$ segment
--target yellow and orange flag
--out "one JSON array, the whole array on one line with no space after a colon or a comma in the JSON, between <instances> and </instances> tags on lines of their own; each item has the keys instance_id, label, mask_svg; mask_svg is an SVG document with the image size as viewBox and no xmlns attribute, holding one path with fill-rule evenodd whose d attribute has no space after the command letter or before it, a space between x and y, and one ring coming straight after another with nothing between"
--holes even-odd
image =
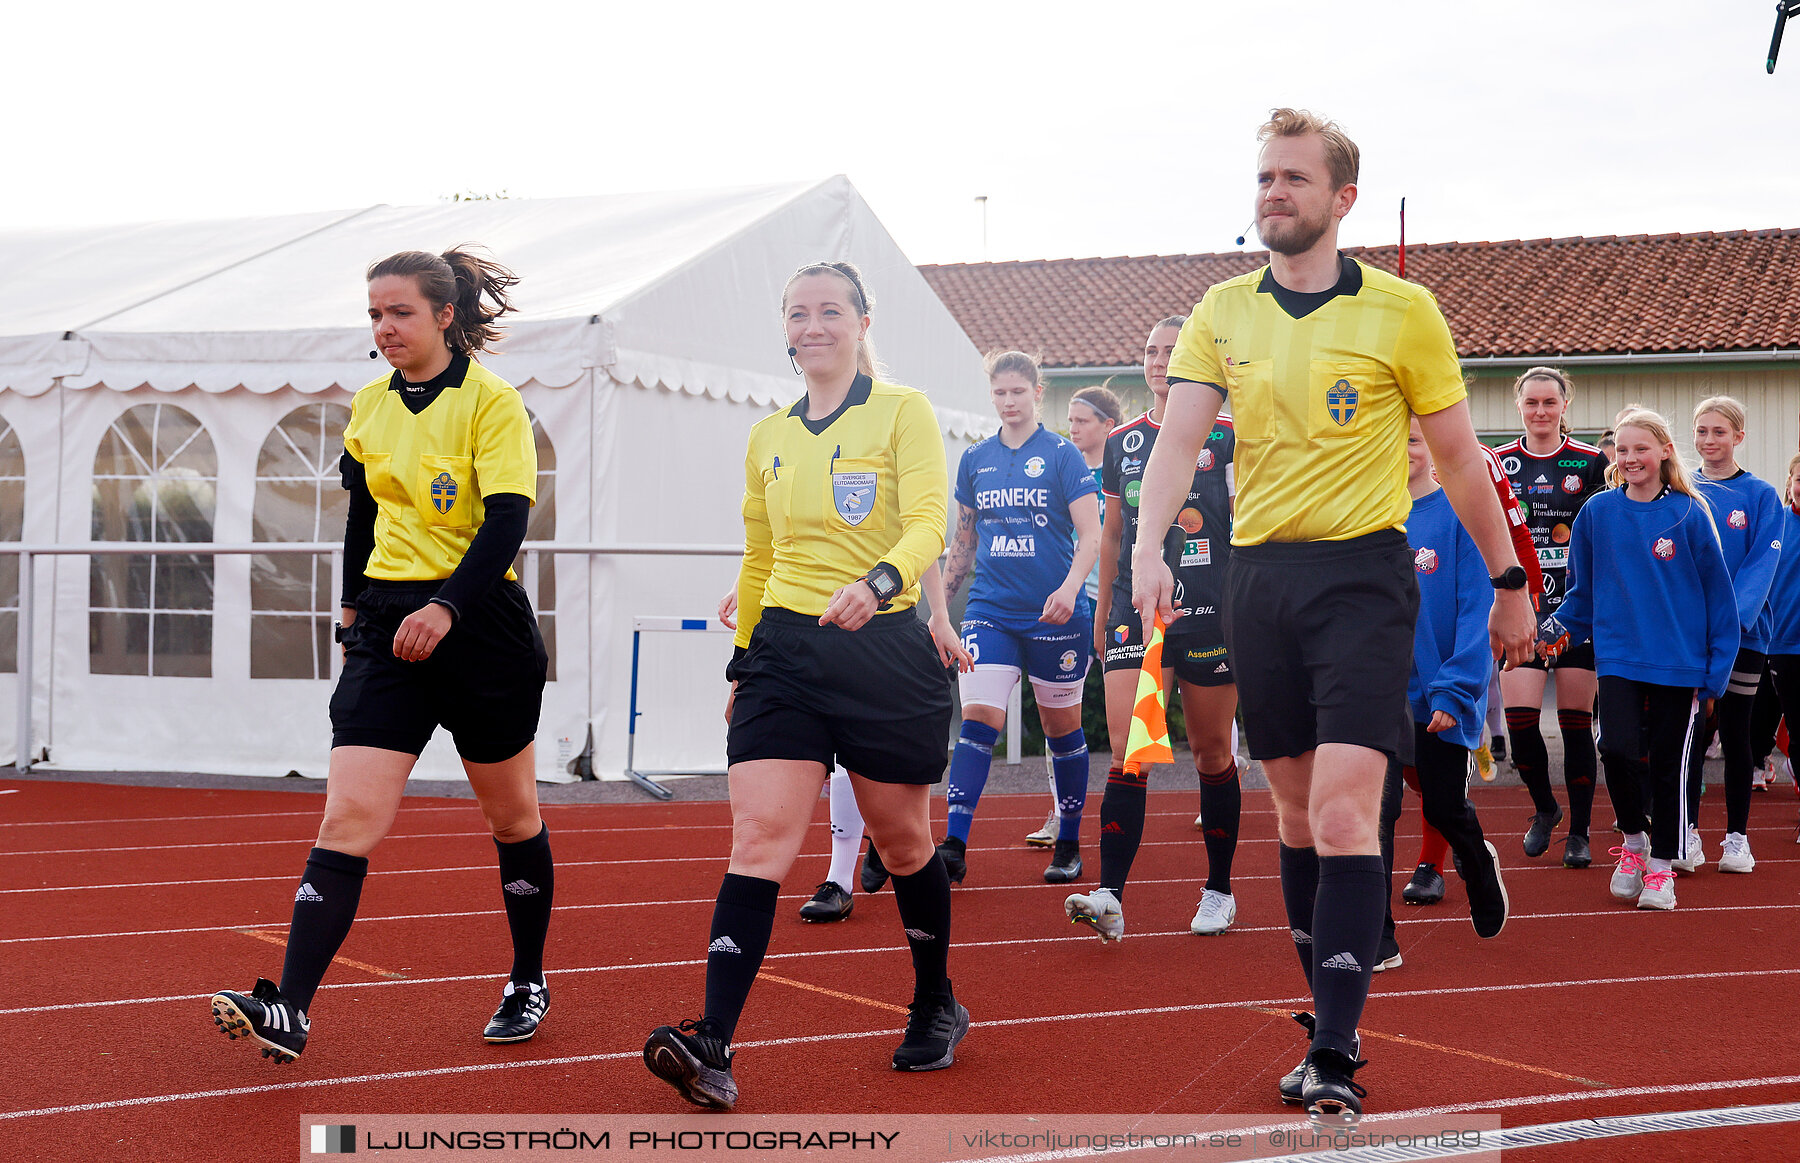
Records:
<instances>
[{"instance_id":1,"label":"yellow and orange flag","mask_svg":"<svg viewBox=\"0 0 1800 1163\"><path fill-rule=\"evenodd\" d=\"M1174 762L1168 732L1162 658L1164 641L1163 624L1159 614L1153 614L1153 622L1143 658L1135 699L1124 766L1126 773L1138 774L1149 764Z\"/></svg>"}]
</instances>

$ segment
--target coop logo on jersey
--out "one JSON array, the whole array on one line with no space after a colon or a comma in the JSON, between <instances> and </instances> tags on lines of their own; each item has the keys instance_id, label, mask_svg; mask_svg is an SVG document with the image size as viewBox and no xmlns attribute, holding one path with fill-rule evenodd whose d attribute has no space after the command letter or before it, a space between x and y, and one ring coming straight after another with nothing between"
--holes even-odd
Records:
<instances>
[{"instance_id":1,"label":"coop logo on jersey","mask_svg":"<svg viewBox=\"0 0 1800 1163\"><path fill-rule=\"evenodd\" d=\"M833 501L838 515L850 526L860 526L873 510L876 498L877 474L873 472L832 472Z\"/></svg>"},{"instance_id":2,"label":"coop logo on jersey","mask_svg":"<svg viewBox=\"0 0 1800 1163\"><path fill-rule=\"evenodd\" d=\"M1007 557L1026 558L1035 557L1035 539L1034 535L1012 536L998 534L993 537L990 543L989 557Z\"/></svg>"},{"instance_id":3,"label":"coop logo on jersey","mask_svg":"<svg viewBox=\"0 0 1800 1163\"><path fill-rule=\"evenodd\" d=\"M1573 474L1569 474L1564 477L1562 483L1562 487L1564 491L1572 494L1580 491L1582 484L1581 478L1577 475Z\"/></svg>"},{"instance_id":4,"label":"coop logo on jersey","mask_svg":"<svg viewBox=\"0 0 1800 1163\"><path fill-rule=\"evenodd\" d=\"M1142 447L1145 438L1142 430L1133 430L1125 435L1122 441L1122 448L1125 453L1134 453Z\"/></svg>"},{"instance_id":5,"label":"coop logo on jersey","mask_svg":"<svg viewBox=\"0 0 1800 1163\"><path fill-rule=\"evenodd\" d=\"M1326 400L1328 410L1333 421L1340 426L1346 426L1355 415L1358 401L1358 391L1345 379L1339 379L1333 387L1328 390Z\"/></svg>"},{"instance_id":6,"label":"coop logo on jersey","mask_svg":"<svg viewBox=\"0 0 1800 1163\"><path fill-rule=\"evenodd\" d=\"M1069 672L1074 670L1078 660L1077 654L1072 650L1063 653L1059 661L1060 669L1064 672Z\"/></svg>"},{"instance_id":7,"label":"coop logo on jersey","mask_svg":"<svg viewBox=\"0 0 1800 1163\"><path fill-rule=\"evenodd\" d=\"M1208 448L1203 448L1198 455L1197 466L1198 471L1207 471L1213 468L1216 459L1212 451Z\"/></svg>"},{"instance_id":8,"label":"coop logo on jersey","mask_svg":"<svg viewBox=\"0 0 1800 1163\"><path fill-rule=\"evenodd\" d=\"M1675 555L1675 544L1672 539L1666 537L1657 539L1653 547L1653 553L1659 560L1671 560Z\"/></svg>"},{"instance_id":9,"label":"coop logo on jersey","mask_svg":"<svg viewBox=\"0 0 1800 1163\"><path fill-rule=\"evenodd\" d=\"M1039 456L1034 456L1025 461L1024 470L1026 477L1035 478L1041 476L1045 468L1045 460Z\"/></svg>"},{"instance_id":10,"label":"coop logo on jersey","mask_svg":"<svg viewBox=\"0 0 1800 1163\"><path fill-rule=\"evenodd\" d=\"M1415 567L1418 573L1431 574L1437 570L1439 562L1438 555L1435 550L1428 547L1420 547L1415 554Z\"/></svg>"},{"instance_id":11,"label":"coop logo on jersey","mask_svg":"<svg viewBox=\"0 0 1800 1163\"><path fill-rule=\"evenodd\" d=\"M455 479L446 472L441 472L431 481L430 490L431 501L434 507L440 514L448 514L456 504L458 489Z\"/></svg>"},{"instance_id":12,"label":"coop logo on jersey","mask_svg":"<svg viewBox=\"0 0 1800 1163\"><path fill-rule=\"evenodd\" d=\"M1740 509L1736 509L1731 512L1728 518L1728 522L1729 526L1735 529L1743 529L1747 527L1747 515L1745 511Z\"/></svg>"}]
</instances>

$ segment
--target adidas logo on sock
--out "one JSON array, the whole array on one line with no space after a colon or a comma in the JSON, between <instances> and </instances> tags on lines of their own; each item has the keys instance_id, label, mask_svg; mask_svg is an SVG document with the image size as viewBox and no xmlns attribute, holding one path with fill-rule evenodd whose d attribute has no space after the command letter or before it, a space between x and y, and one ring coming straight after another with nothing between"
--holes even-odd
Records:
<instances>
[{"instance_id":1,"label":"adidas logo on sock","mask_svg":"<svg viewBox=\"0 0 1800 1163\"><path fill-rule=\"evenodd\" d=\"M711 942L708 948L709 953L714 952L741 954L742 951L728 935L723 935Z\"/></svg>"},{"instance_id":2,"label":"adidas logo on sock","mask_svg":"<svg viewBox=\"0 0 1800 1163\"><path fill-rule=\"evenodd\" d=\"M1102 830L1103 834L1111 833L1116 834L1123 834L1123 827L1115 821L1109 821L1103 825Z\"/></svg>"},{"instance_id":3,"label":"adidas logo on sock","mask_svg":"<svg viewBox=\"0 0 1800 1163\"><path fill-rule=\"evenodd\" d=\"M504 891L517 895L529 895L538 893L540 889L522 878L503 885Z\"/></svg>"},{"instance_id":4,"label":"adidas logo on sock","mask_svg":"<svg viewBox=\"0 0 1800 1163\"><path fill-rule=\"evenodd\" d=\"M303 882L299 888L294 899L296 903L304 901L311 902L322 902L324 898L307 882Z\"/></svg>"},{"instance_id":5,"label":"adidas logo on sock","mask_svg":"<svg viewBox=\"0 0 1800 1163\"><path fill-rule=\"evenodd\" d=\"M1295 928L1290 930L1292 940L1297 944L1310 944L1312 941L1311 935L1304 931Z\"/></svg>"},{"instance_id":6,"label":"adidas logo on sock","mask_svg":"<svg viewBox=\"0 0 1800 1163\"><path fill-rule=\"evenodd\" d=\"M904 931L909 938L918 941L930 941L935 940L935 935L922 930L907 927Z\"/></svg>"},{"instance_id":7,"label":"adidas logo on sock","mask_svg":"<svg viewBox=\"0 0 1800 1163\"><path fill-rule=\"evenodd\" d=\"M1321 963L1321 968L1332 968L1360 972L1361 967L1359 963L1349 951L1344 951L1328 959Z\"/></svg>"}]
</instances>

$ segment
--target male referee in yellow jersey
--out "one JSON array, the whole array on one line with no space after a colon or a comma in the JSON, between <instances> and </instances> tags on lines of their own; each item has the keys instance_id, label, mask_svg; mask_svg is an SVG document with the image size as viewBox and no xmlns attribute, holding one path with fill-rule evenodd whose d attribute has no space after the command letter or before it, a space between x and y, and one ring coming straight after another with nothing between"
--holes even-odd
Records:
<instances>
[{"instance_id":1,"label":"male referee in yellow jersey","mask_svg":"<svg viewBox=\"0 0 1800 1163\"><path fill-rule=\"evenodd\" d=\"M1488 564L1497 591L1489 626L1495 650L1513 666L1531 655L1535 620L1520 567L1473 431L1456 350L1436 301L1422 288L1338 253L1338 225L1356 201L1359 150L1337 125L1306 112L1278 108L1261 130L1255 211L1258 234L1271 253L1269 266L1210 288L1182 330L1168 372L1170 388L1162 430L1143 477L1139 522L1155 530L1172 522L1218 412L1229 397L1236 436L1236 512L1224 599L1224 635L1238 680L1250 753L1265 764L1278 816L1283 890L1292 934L1315 998L1314 1034L1306 1060L1280 1083L1283 1101L1304 1103L1314 1122L1350 1125L1361 1116L1357 1030L1383 925L1389 883L1377 840L1385 764L1402 747L1418 590L1405 534L1409 417L1417 413L1445 492ZM1172 583L1155 538L1142 538L1134 555L1134 602L1143 617L1173 618ZM1469 876L1504 897L1496 863Z\"/></svg>"}]
</instances>

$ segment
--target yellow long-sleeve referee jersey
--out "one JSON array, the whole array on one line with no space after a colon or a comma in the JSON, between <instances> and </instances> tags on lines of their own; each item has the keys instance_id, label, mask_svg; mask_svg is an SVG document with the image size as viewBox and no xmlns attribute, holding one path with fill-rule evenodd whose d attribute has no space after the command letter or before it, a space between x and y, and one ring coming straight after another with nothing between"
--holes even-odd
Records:
<instances>
[{"instance_id":1,"label":"yellow long-sleeve referee jersey","mask_svg":"<svg viewBox=\"0 0 1800 1163\"><path fill-rule=\"evenodd\" d=\"M903 588L891 608L908 609L918 602L918 577L943 551L948 501L946 458L935 413L923 392L857 375L843 406L823 420L807 421L805 396L789 409L761 420L751 430L745 464L744 518L747 544L738 582L738 646L747 646L765 605L819 616L833 593L884 561L899 570Z\"/></svg>"},{"instance_id":2,"label":"yellow long-sleeve referee jersey","mask_svg":"<svg viewBox=\"0 0 1800 1163\"><path fill-rule=\"evenodd\" d=\"M369 578L402 581L443 579L453 574L484 520L484 495L515 492L535 503L537 461L531 421L517 389L481 365L470 360L461 384L445 388L421 413L413 414L392 387L399 373L373 381L355 393L345 437L346 451L364 466L369 490L378 506L374 547L364 571ZM505 577L516 580L510 567Z\"/></svg>"},{"instance_id":3,"label":"yellow long-sleeve referee jersey","mask_svg":"<svg viewBox=\"0 0 1800 1163\"><path fill-rule=\"evenodd\" d=\"M1427 289L1346 257L1336 294L1303 317L1295 318L1279 303L1269 267L1211 286L1183 327L1169 365L1168 378L1214 385L1228 394L1236 439L1235 470L1237 487L1232 542L1236 546L1276 542L1343 540L1402 526L1412 504L1407 487L1407 445L1410 413L1428 415L1453 405L1467 396L1454 343L1435 300Z\"/></svg>"}]
</instances>

